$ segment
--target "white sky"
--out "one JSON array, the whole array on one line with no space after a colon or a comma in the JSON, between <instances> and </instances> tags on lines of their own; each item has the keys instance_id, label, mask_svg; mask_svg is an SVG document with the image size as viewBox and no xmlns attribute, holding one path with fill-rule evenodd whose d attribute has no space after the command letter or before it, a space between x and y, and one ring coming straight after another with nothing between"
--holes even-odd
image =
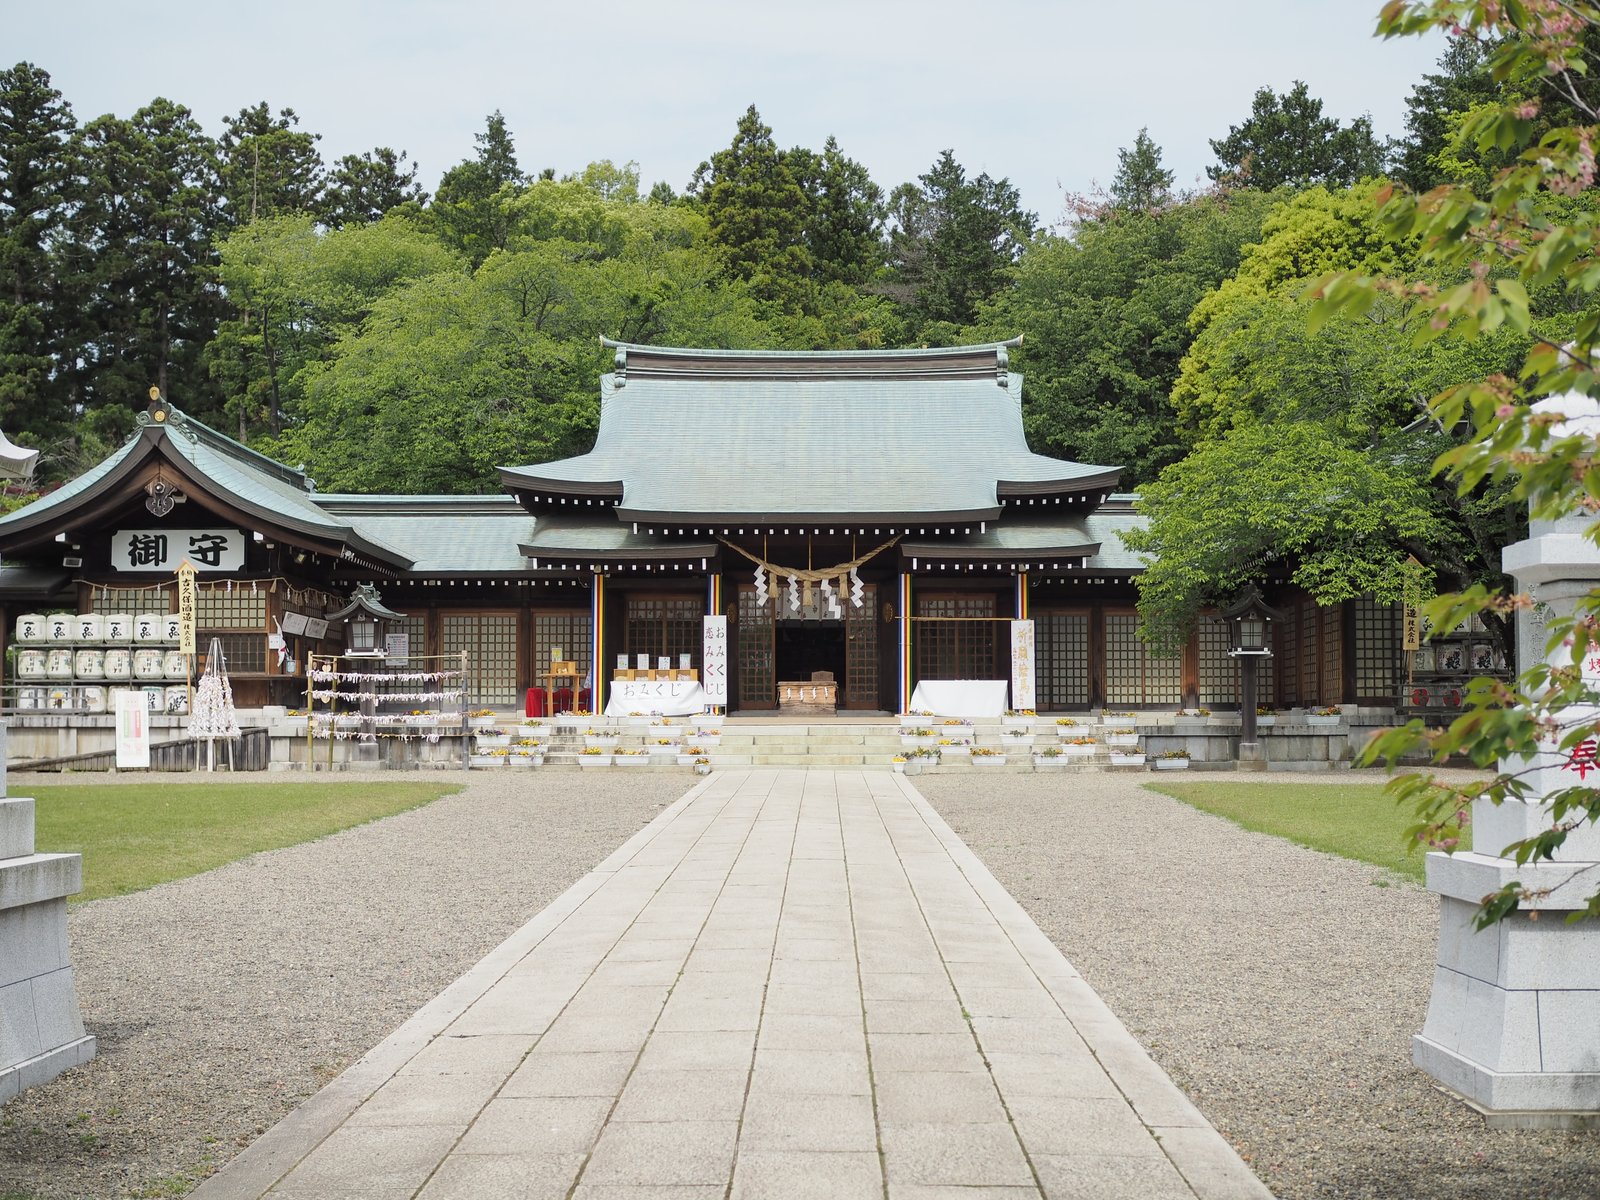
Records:
<instances>
[{"instance_id":1,"label":"white sky","mask_svg":"<svg viewBox=\"0 0 1600 1200\"><path fill-rule=\"evenodd\" d=\"M737 118L753 101L781 145L819 148L830 133L887 190L924 172L947 146L969 172L1009 177L1047 224L1062 214L1061 193L1110 182L1118 151L1147 126L1182 186L1198 181L1213 159L1207 143L1244 119L1259 85L1284 91L1298 78L1342 121L1370 112L1380 136L1403 133L1404 98L1437 58L1442 42L1372 38L1379 0L818 0L611 0L603 4L522 0L274 0L249 6L227 1L0 0L0 61L28 60L48 71L82 122L107 111L124 116L159 94L186 105L213 135L226 115L259 101L295 109L327 160L385 145L409 152L430 192L444 170L470 155L489 111L503 110L524 170L574 171L596 158L639 162L645 187L661 179L681 191L698 163L731 141Z\"/></svg>"}]
</instances>

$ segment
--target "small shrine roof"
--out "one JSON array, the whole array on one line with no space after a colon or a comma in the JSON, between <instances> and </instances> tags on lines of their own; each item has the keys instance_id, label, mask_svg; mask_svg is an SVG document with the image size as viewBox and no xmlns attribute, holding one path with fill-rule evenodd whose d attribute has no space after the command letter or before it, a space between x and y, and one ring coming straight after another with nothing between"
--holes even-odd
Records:
<instances>
[{"instance_id":1,"label":"small shrine roof","mask_svg":"<svg viewBox=\"0 0 1600 1200\"><path fill-rule=\"evenodd\" d=\"M536 519L508 496L317 494L315 501L326 511L408 556L413 562L410 574L419 576L463 574L481 575L525 573L526 565L517 547L535 528Z\"/></svg>"}]
</instances>

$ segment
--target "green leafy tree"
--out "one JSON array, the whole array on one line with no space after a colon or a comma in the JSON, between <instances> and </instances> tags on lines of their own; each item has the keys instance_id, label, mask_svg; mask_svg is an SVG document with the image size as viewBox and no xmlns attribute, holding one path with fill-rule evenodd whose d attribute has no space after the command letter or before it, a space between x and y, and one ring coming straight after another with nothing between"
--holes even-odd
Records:
<instances>
[{"instance_id":1,"label":"green leafy tree","mask_svg":"<svg viewBox=\"0 0 1600 1200\"><path fill-rule=\"evenodd\" d=\"M1415 239L1434 279L1409 280L1339 271L1320 282L1318 319L1363 314L1396 302L1413 314L1420 339L1482 338L1508 327L1534 343L1520 369L1449 387L1432 400L1433 416L1447 429L1469 418L1475 437L1440 456L1438 465L1465 495L1487 482L1502 482L1542 520L1582 514L1589 540L1600 538L1600 482L1593 431L1569 428L1536 402L1564 394L1563 412L1600 396L1600 311L1593 299L1600 282L1600 212L1592 201L1596 177L1595 132L1600 116L1583 81L1592 74L1591 46L1600 8L1587 0L1392 0L1380 15L1379 32L1392 37L1439 29L1485 46L1490 75L1515 98L1475 108L1463 129L1480 151L1508 153L1513 159L1478 192L1457 182L1420 195L1403 190L1381 195L1383 220L1396 238ZM1421 776L1401 778L1390 789L1418 806L1417 838L1448 850L1459 844L1463 814L1473 799L1538 798L1550 805L1548 826L1500 851L1522 864L1550 858L1572 830L1600 819L1600 790L1575 773L1572 785L1538 797L1518 762L1532 762L1540 751L1566 754L1600 733L1592 714L1600 697L1583 668L1600 647L1600 593L1592 591L1578 600L1574 614L1550 622L1550 662L1527 665L1513 685L1485 678L1470 684L1463 713L1445 729L1426 730L1418 721L1374 741L1372 754L1392 757L1424 747L1438 758L1461 753L1483 768L1502 767L1484 784L1446 784ZM1529 597L1506 595L1481 585L1430 602L1425 612L1440 632L1455 628L1473 612L1505 615L1528 606ZM1564 297L1573 318L1556 338L1540 330L1530 298L1544 289ZM1479 924L1490 924L1516 910L1531 894L1515 880L1484 899ZM1580 121L1541 130L1541 97L1572 106ZM1600 916L1600 887L1579 915Z\"/></svg>"},{"instance_id":2,"label":"green leafy tree","mask_svg":"<svg viewBox=\"0 0 1600 1200\"><path fill-rule=\"evenodd\" d=\"M74 176L69 141L77 125L70 107L44 70L24 61L0 74L0 424L8 435L38 444L62 433L69 418L69 397L54 367L63 350L59 335L63 312L52 282L55 276L52 259L61 238L72 199Z\"/></svg>"},{"instance_id":3,"label":"green leafy tree","mask_svg":"<svg viewBox=\"0 0 1600 1200\"><path fill-rule=\"evenodd\" d=\"M883 193L864 166L845 155L833 136L829 136L820 156L800 147L790 151L787 158L809 201L802 235L811 260L814 279L824 285L835 282L858 288L874 280L886 263L885 221L887 212Z\"/></svg>"},{"instance_id":4,"label":"green leafy tree","mask_svg":"<svg viewBox=\"0 0 1600 1200\"><path fill-rule=\"evenodd\" d=\"M329 175L323 198L322 217L327 226L337 229L347 224L364 224L376 221L392 210L406 204L422 207L428 202L428 193L417 183L418 164L408 162L406 151L397 153L388 146L358 155L347 155L337 161Z\"/></svg>"},{"instance_id":5,"label":"green leafy tree","mask_svg":"<svg viewBox=\"0 0 1600 1200\"><path fill-rule=\"evenodd\" d=\"M223 120L224 131L218 142L218 187L224 225L232 228L266 216L319 211L325 182L324 166L316 146L320 136L298 130L299 118L292 108L283 108L274 117L265 100Z\"/></svg>"},{"instance_id":6,"label":"green leafy tree","mask_svg":"<svg viewBox=\"0 0 1600 1200\"><path fill-rule=\"evenodd\" d=\"M465 255L474 265L482 263L494 250L506 248L516 224L511 210L528 182L517 162L513 140L498 109L487 118L485 131L475 136L477 155L453 167L442 177L430 214L446 244Z\"/></svg>"},{"instance_id":7,"label":"green leafy tree","mask_svg":"<svg viewBox=\"0 0 1600 1200\"><path fill-rule=\"evenodd\" d=\"M1038 237L1017 264L1014 286L1001 290L982 311L982 320L965 335L973 341L1024 335L1024 345L1013 357L1028 382L1023 394L1024 419L1032 446L1077 461L1121 465L1127 487L1143 484L1180 457L1190 444L1181 434L1169 396L1194 334L1186 320L1198 301L1237 269L1244 247L1257 239L1272 198L1260 192L1207 192L1158 209L1105 207L1066 236Z\"/></svg>"},{"instance_id":8,"label":"green leafy tree","mask_svg":"<svg viewBox=\"0 0 1600 1200\"><path fill-rule=\"evenodd\" d=\"M1475 40L1457 39L1449 41L1438 62L1439 71L1425 75L1413 89L1406 103L1406 136L1396 144L1393 165L1394 177L1419 192L1450 180L1450 174L1440 162L1454 140L1453 133L1461 116L1480 104L1492 102L1497 98L1497 87L1486 65L1486 51Z\"/></svg>"},{"instance_id":9,"label":"green leafy tree","mask_svg":"<svg viewBox=\"0 0 1600 1200\"><path fill-rule=\"evenodd\" d=\"M1219 163L1206 169L1209 177L1264 190L1285 186L1300 188L1320 183L1346 185L1383 173L1386 151L1373 132L1370 117L1361 116L1346 126L1324 115L1321 100L1310 95L1306 83L1298 80L1281 98L1268 86L1256 91L1250 116L1240 125L1231 126L1227 136L1209 141Z\"/></svg>"},{"instance_id":10,"label":"green leafy tree","mask_svg":"<svg viewBox=\"0 0 1600 1200\"><path fill-rule=\"evenodd\" d=\"M74 292L76 393L85 431L96 435L102 444L113 444L129 432L151 384L182 400L187 410L209 418L217 404L201 360L217 319L217 300L210 285L211 243L217 217L210 186L216 169L216 147L187 109L159 97L127 119L106 115L87 124L73 142L80 175L80 198L71 219L71 239L62 256L62 272Z\"/></svg>"},{"instance_id":11,"label":"green leafy tree","mask_svg":"<svg viewBox=\"0 0 1600 1200\"><path fill-rule=\"evenodd\" d=\"M1018 191L1007 179L994 180L984 173L970 180L950 150L945 150L917 185L903 184L891 196L891 283L885 291L905 308L909 321L927 340L946 341L959 335L955 327L973 324L981 304L995 295L1005 284L1038 224L1035 215L1022 209Z\"/></svg>"},{"instance_id":12,"label":"green leafy tree","mask_svg":"<svg viewBox=\"0 0 1600 1200\"><path fill-rule=\"evenodd\" d=\"M1149 136L1147 128L1141 128L1132 147L1118 150L1119 166L1109 190L1113 204L1124 209L1154 210L1165 206L1172 200L1173 173L1161 166L1161 150Z\"/></svg>"}]
</instances>

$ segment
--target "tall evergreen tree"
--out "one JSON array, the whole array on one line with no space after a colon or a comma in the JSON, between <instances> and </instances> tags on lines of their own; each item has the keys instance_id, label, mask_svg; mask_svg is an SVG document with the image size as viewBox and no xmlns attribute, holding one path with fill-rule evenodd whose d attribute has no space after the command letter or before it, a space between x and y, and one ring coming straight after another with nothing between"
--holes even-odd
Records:
<instances>
[{"instance_id":1,"label":"tall evergreen tree","mask_svg":"<svg viewBox=\"0 0 1600 1200\"><path fill-rule=\"evenodd\" d=\"M1494 100L1498 90L1486 64L1487 52L1472 38L1451 39L1439 60L1439 71L1425 75L1413 89L1406 103L1406 136L1396 146L1395 175L1412 189L1424 191L1446 180L1437 160L1450 139L1453 118L1476 105Z\"/></svg>"},{"instance_id":2,"label":"tall evergreen tree","mask_svg":"<svg viewBox=\"0 0 1600 1200\"><path fill-rule=\"evenodd\" d=\"M24 61L0 74L0 430L39 439L59 430L68 418L67 398L61 392L56 364L64 351L59 339L60 314L51 283L55 275L51 262L69 210L73 179L68 142L76 124L70 107L42 69Z\"/></svg>"},{"instance_id":3,"label":"tall evergreen tree","mask_svg":"<svg viewBox=\"0 0 1600 1200\"><path fill-rule=\"evenodd\" d=\"M445 243L466 255L474 266L482 263L494 249L505 249L515 223L511 205L528 181L517 163L514 142L498 109L487 118L484 132L475 135L476 155L445 172L430 212Z\"/></svg>"},{"instance_id":4,"label":"tall evergreen tree","mask_svg":"<svg viewBox=\"0 0 1600 1200\"><path fill-rule=\"evenodd\" d=\"M1149 211L1164 207L1170 202L1174 174L1161 166L1161 150L1149 136L1147 128L1141 128L1132 148L1118 150L1119 166L1109 190L1114 205L1120 208Z\"/></svg>"},{"instance_id":5,"label":"tall evergreen tree","mask_svg":"<svg viewBox=\"0 0 1600 1200\"><path fill-rule=\"evenodd\" d=\"M830 135L820 156L802 147L788 151L788 162L809 201L802 236L810 255L814 277L822 283L837 282L857 287L871 280L885 263L887 250L884 231L887 211L882 190L872 180L866 168L842 153L836 138Z\"/></svg>"},{"instance_id":6,"label":"tall evergreen tree","mask_svg":"<svg viewBox=\"0 0 1600 1200\"><path fill-rule=\"evenodd\" d=\"M1374 134L1370 118L1365 115L1344 126L1336 119L1323 116L1322 100L1311 96L1304 81L1297 81L1281 98L1266 86L1255 93L1250 116L1242 124L1231 126L1227 136L1209 141L1219 163L1206 169L1210 179L1231 181L1263 191L1283 186L1302 188L1321 183L1343 187L1382 173L1385 163L1385 149Z\"/></svg>"},{"instance_id":7,"label":"tall evergreen tree","mask_svg":"<svg viewBox=\"0 0 1600 1200\"><path fill-rule=\"evenodd\" d=\"M813 261L805 239L810 206L805 192L754 105L740 118L732 144L701 165L690 187L701 202L715 242L721 247L731 275L748 283L752 294L759 299L776 302L792 311L797 309Z\"/></svg>"},{"instance_id":8,"label":"tall evergreen tree","mask_svg":"<svg viewBox=\"0 0 1600 1200\"><path fill-rule=\"evenodd\" d=\"M955 331L929 331L929 324L968 325L974 322L979 305L1000 290L1010 268L1016 263L1036 229L1037 217L1021 208L1019 191L1006 179L994 180L985 173L969 180L950 150L945 150L917 185L903 184L891 197L893 228L890 242L893 278L890 294L902 303L924 334L942 338Z\"/></svg>"},{"instance_id":9,"label":"tall evergreen tree","mask_svg":"<svg viewBox=\"0 0 1600 1200\"><path fill-rule=\"evenodd\" d=\"M107 114L85 125L74 143L81 179L81 199L71 219L72 239L62 265L73 289L77 319L76 398L87 416L88 431L112 441L129 430L151 384L179 398L187 409L205 415L216 406L200 360L216 323L215 297L208 287L216 213L210 186L216 171L215 145L186 108L160 97L125 120Z\"/></svg>"},{"instance_id":10,"label":"tall evergreen tree","mask_svg":"<svg viewBox=\"0 0 1600 1200\"><path fill-rule=\"evenodd\" d=\"M316 144L321 136L298 130L299 118L292 108L283 108L274 118L265 100L223 120L225 130L219 141L218 190L223 202L222 213L226 225L231 229L265 216L318 212L325 183L325 170Z\"/></svg>"},{"instance_id":11,"label":"tall evergreen tree","mask_svg":"<svg viewBox=\"0 0 1600 1200\"><path fill-rule=\"evenodd\" d=\"M339 159L330 173L323 199L322 218L327 227L336 229L348 224L366 224L380 219L392 209L409 202L420 207L427 203L428 194L417 181L418 165L408 162L407 152L396 153L391 147L380 147L360 155L350 154Z\"/></svg>"}]
</instances>

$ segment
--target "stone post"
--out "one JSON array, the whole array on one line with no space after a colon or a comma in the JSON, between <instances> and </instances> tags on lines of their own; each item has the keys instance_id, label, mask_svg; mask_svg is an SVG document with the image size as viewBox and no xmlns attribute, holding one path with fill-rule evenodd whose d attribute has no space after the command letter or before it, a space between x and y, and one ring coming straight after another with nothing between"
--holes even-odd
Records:
<instances>
[{"instance_id":1,"label":"stone post","mask_svg":"<svg viewBox=\"0 0 1600 1200\"><path fill-rule=\"evenodd\" d=\"M66 897L81 890L81 855L34 853L34 800L6 797L0 785L0 1103L94 1057L97 1040L85 1033L77 1001L67 939ZM4 763L5 735L0 726L0 764Z\"/></svg>"},{"instance_id":2,"label":"stone post","mask_svg":"<svg viewBox=\"0 0 1600 1200\"><path fill-rule=\"evenodd\" d=\"M1600 784L1591 755L1549 751L1531 761L1503 760L1501 770L1528 773L1530 801L1475 802L1472 815L1473 852L1427 855L1427 886L1441 897L1439 954L1425 1027L1413 1040L1413 1061L1485 1114L1492 1127L1600 1127L1600 921L1566 921L1600 885L1600 828L1587 822L1571 832L1553 861L1522 865L1499 855L1504 847L1550 826L1549 808L1539 798L1578 783ZM1583 534L1592 517L1578 516L1555 522L1535 521L1529 538L1504 549L1503 566L1523 590L1535 589L1550 618L1570 616L1576 603L1600 584L1600 550ZM1488 930L1475 931L1474 920L1481 898L1511 881L1544 894L1522 903L1521 910ZM1600 707L1585 705L1564 711L1568 723L1596 720ZM1600 671L1586 663L1583 674L1600 691ZM1571 665L1571 650L1558 647L1551 662Z\"/></svg>"}]
</instances>

